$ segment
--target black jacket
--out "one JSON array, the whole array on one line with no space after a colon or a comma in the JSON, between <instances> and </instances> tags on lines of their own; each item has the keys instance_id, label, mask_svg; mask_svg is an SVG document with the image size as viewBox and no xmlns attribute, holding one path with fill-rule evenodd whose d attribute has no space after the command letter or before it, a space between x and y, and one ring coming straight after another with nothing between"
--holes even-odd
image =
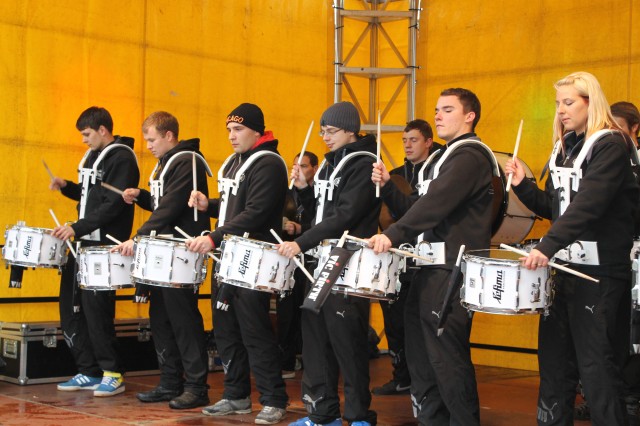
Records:
<instances>
[{"instance_id":1,"label":"black jacket","mask_svg":"<svg viewBox=\"0 0 640 426\"><path fill-rule=\"evenodd\" d=\"M287 170L281 159L271 155L265 155L258 159L246 170L245 175L240 184L236 195L229 194L229 198L224 226L217 227L210 235L217 248L226 234L241 235L248 231L250 237L261 241L276 242L275 238L270 234L270 228L278 232L282 229L283 208L287 189ZM236 154L235 158L228 163L224 171L224 178L234 178L238 170L251 156L260 151L267 150L277 154L278 141L274 139L262 143L256 147L242 154ZM209 199L209 216L218 218L219 213L220 199Z\"/></svg>"},{"instance_id":2,"label":"black jacket","mask_svg":"<svg viewBox=\"0 0 640 426\"><path fill-rule=\"evenodd\" d=\"M369 237L377 232L381 203L381 199L375 198L375 186L371 180L372 164L376 162L373 157L363 155L352 158L337 177L339 182L334 190L333 201L325 200L323 218L319 224L315 225L295 240L303 251L313 248L325 239L339 239L345 230L349 230L350 235L363 238ZM316 179L327 179L334 169L345 156L353 152L362 151L376 153L376 138L371 135L367 135L354 142L348 144L336 151L325 154L325 158L328 164ZM306 191L308 196L313 191Z\"/></svg>"},{"instance_id":3,"label":"black jacket","mask_svg":"<svg viewBox=\"0 0 640 426\"><path fill-rule=\"evenodd\" d=\"M104 236L108 234L122 241L129 239L132 228L135 207L124 202L121 195L106 189L100 185L101 181L123 190L127 188L135 188L139 183L140 175L135 156L127 149L114 148L109 151L98 166L98 178L95 185L90 184L88 192L84 218L71 225L74 230L77 239L94 231L100 229L101 244L114 244ZM67 185L60 190L63 195L73 200L80 201L82 185L67 180ZM111 144L123 144L133 149L134 143L134 138L115 136L115 140ZM84 165L85 168L91 168L102 151L91 151ZM77 207L79 213L80 202Z\"/></svg>"},{"instance_id":4,"label":"black jacket","mask_svg":"<svg viewBox=\"0 0 640 426\"><path fill-rule=\"evenodd\" d=\"M634 213L638 204L639 190L630 165L629 148L620 133L614 132L601 137L593 146L590 158L584 161L581 167L583 174L578 191L571 194L571 202L563 215L559 216L558 190L554 189L551 178L547 178L544 191L539 189L535 183L528 179L523 180L514 190L519 199L531 210L539 216L552 220L552 226L542 240L535 248L550 258L559 250L578 240L597 242L600 266L571 265L577 269L589 274L619 275L626 276L629 271L629 254L631 250L634 227ZM577 136L572 132L565 137L565 145L575 146L569 159L562 155L558 155L556 162L559 167L566 161L565 167L571 167L584 141L584 135Z\"/></svg>"},{"instance_id":5,"label":"black jacket","mask_svg":"<svg viewBox=\"0 0 640 426\"><path fill-rule=\"evenodd\" d=\"M383 232L392 242L394 246L404 243L412 242L417 236L424 232L426 242L446 242L446 266L440 265L434 267L450 269L455 263L461 244L466 245L466 250L485 249L489 248L491 235L493 189L492 188L492 164L484 149L469 144L456 149L441 166L438 177L432 181L427 194L420 197L416 200L401 193L393 183L385 185L382 189L383 200L402 216L397 222ZM443 152L460 140L475 137L475 134L465 134L448 143ZM437 162L436 158L430 165L430 170ZM427 169L425 177L429 174Z\"/></svg>"},{"instance_id":6,"label":"black jacket","mask_svg":"<svg viewBox=\"0 0 640 426\"><path fill-rule=\"evenodd\" d=\"M193 221L193 208L188 207L188 202L193 186L192 155L182 155L173 162L164 177L164 189L157 208L153 211L153 202L150 192L142 189L138 198L138 204L144 209L152 212L151 217L137 230L137 235L149 235L153 230L160 234L178 234L174 227L177 226L192 236L197 236L210 227L210 221L206 213L198 212L198 222ZM158 177L164 166L172 156L182 151L195 152L199 154L199 139L182 140L159 160L160 166L157 172ZM208 189L205 165L198 159L196 163L197 186L198 190L208 196Z\"/></svg>"}]
</instances>

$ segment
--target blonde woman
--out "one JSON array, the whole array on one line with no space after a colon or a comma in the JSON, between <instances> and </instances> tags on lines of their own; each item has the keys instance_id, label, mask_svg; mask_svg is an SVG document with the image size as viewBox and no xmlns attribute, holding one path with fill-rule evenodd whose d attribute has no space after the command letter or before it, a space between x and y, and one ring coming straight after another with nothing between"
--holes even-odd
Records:
<instances>
[{"instance_id":1,"label":"blonde woman","mask_svg":"<svg viewBox=\"0 0 640 426\"><path fill-rule=\"evenodd\" d=\"M573 425L573 412L578 375L582 380L585 395L590 405L593 425L622 425L626 416L622 395L621 360L628 350L631 273L629 258L633 234L633 213L638 204L639 190L631 170L629 158L632 146L626 142L610 111L607 100L596 78L587 72L576 72L556 82L556 111L553 129L555 144L549 163L550 172L543 191L525 176L524 170L517 160L506 163L505 172L514 174L512 182L517 196L536 214L552 220L551 228L541 241L522 262L527 269L546 267L551 256L574 269L598 278L599 284L558 271L553 276L555 295L549 315L540 317L538 351L540 382L537 416L538 425Z\"/></svg>"}]
</instances>

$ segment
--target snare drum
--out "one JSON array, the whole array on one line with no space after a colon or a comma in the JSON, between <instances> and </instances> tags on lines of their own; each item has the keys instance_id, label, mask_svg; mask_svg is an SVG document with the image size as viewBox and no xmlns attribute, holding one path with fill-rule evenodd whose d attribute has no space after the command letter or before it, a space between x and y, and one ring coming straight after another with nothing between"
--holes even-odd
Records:
<instances>
[{"instance_id":1,"label":"snare drum","mask_svg":"<svg viewBox=\"0 0 640 426\"><path fill-rule=\"evenodd\" d=\"M507 161L512 158L511 154L500 152L493 152L499 164L501 174L500 178L494 177L494 195L492 233L491 246L498 246L502 243L507 244L516 244L524 240L531 230L535 221L536 215L527 208L519 199L512 190L506 193L506 185L508 177L504 172L503 168ZM533 174L528 166L519 158L517 159L525 171L525 177L535 180Z\"/></svg>"},{"instance_id":2,"label":"snare drum","mask_svg":"<svg viewBox=\"0 0 640 426\"><path fill-rule=\"evenodd\" d=\"M548 268L538 268L534 270L529 270L523 267L518 259L521 255L506 250L493 249L489 250L473 250L463 254L462 272L465 276L461 293L462 305L469 310L494 314L517 315L546 313L551 305L551 287Z\"/></svg>"},{"instance_id":3,"label":"snare drum","mask_svg":"<svg viewBox=\"0 0 640 426\"><path fill-rule=\"evenodd\" d=\"M216 276L221 282L248 289L276 293L284 292L293 288L294 283L293 274L296 266L293 260L278 254L275 244L233 235L226 235L221 245L222 255L220 261L216 266Z\"/></svg>"},{"instance_id":4,"label":"snare drum","mask_svg":"<svg viewBox=\"0 0 640 426\"><path fill-rule=\"evenodd\" d=\"M60 268L66 263L67 259L66 247L63 240L53 237L51 229L27 227L23 221L5 230L5 244L2 250L3 257L7 265L16 265L26 267Z\"/></svg>"},{"instance_id":5,"label":"snare drum","mask_svg":"<svg viewBox=\"0 0 640 426\"><path fill-rule=\"evenodd\" d=\"M341 274L332 287L333 292L373 299L384 300L392 300L400 290L401 284L399 279L400 273L404 271L406 258L396 253L389 252L377 254L364 243L358 242L348 242L349 245L356 245L360 247L351 257ZM337 240L324 240L319 249L319 256L318 267L313 274L316 278L324 265L328 260L331 250L335 247Z\"/></svg>"},{"instance_id":6,"label":"snare drum","mask_svg":"<svg viewBox=\"0 0 640 426\"><path fill-rule=\"evenodd\" d=\"M162 287L187 288L196 288L206 279L207 267L204 255L187 250L184 240L169 238L158 238L142 236L134 239L134 257L131 268L131 276L134 282Z\"/></svg>"},{"instance_id":7,"label":"snare drum","mask_svg":"<svg viewBox=\"0 0 640 426\"><path fill-rule=\"evenodd\" d=\"M79 249L77 261L78 267L77 277L80 288L91 290L112 290L124 288L130 288L134 286L130 274L133 256L123 256L119 253L110 251L114 246L110 246L102 246L84 247Z\"/></svg>"}]
</instances>

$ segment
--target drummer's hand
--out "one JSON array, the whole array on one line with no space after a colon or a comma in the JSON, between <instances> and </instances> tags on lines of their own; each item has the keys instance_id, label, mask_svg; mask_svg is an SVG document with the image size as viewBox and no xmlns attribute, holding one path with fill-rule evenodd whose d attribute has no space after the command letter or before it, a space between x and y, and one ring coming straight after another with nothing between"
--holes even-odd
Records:
<instances>
[{"instance_id":1,"label":"drummer's hand","mask_svg":"<svg viewBox=\"0 0 640 426\"><path fill-rule=\"evenodd\" d=\"M308 185L304 175L300 172L300 167L298 164L294 164L291 171L290 176L290 180L293 180L293 183L295 187L299 189L303 189L307 187Z\"/></svg>"},{"instance_id":2,"label":"drummer's hand","mask_svg":"<svg viewBox=\"0 0 640 426\"><path fill-rule=\"evenodd\" d=\"M292 258L301 252L299 245L295 242L285 242L276 245L279 254L287 257Z\"/></svg>"},{"instance_id":3,"label":"drummer's hand","mask_svg":"<svg viewBox=\"0 0 640 426\"><path fill-rule=\"evenodd\" d=\"M283 229L289 235L297 235L301 233L301 225L295 222L289 220L284 224Z\"/></svg>"},{"instance_id":4,"label":"drummer's hand","mask_svg":"<svg viewBox=\"0 0 640 426\"><path fill-rule=\"evenodd\" d=\"M58 177L54 177L50 182L49 189L52 190L59 190L62 188L66 187L67 183L64 179Z\"/></svg>"},{"instance_id":5,"label":"drummer's hand","mask_svg":"<svg viewBox=\"0 0 640 426\"><path fill-rule=\"evenodd\" d=\"M123 192L122 196L124 201L128 204L133 204L135 198L136 199L140 194L140 189L136 188L128 188L123 191Z\"/></svg>"},{"instance_id":6,"label":"drummer's hand","mask_svg":"<svg viewBox=\"0 0 640 426\"><path fill-rule=\"evenodd\" d=\"M191 207L197 206L197 210L201 211L203 212L207 210L209 202L207 197L202 192L198 191L191 191L190 197L188 201L188 206Z\"/></svg>"},{"instance_id":7,"label":"drummer's hand","mask_svg":"<svg viewBox=\"0 0 640 426\"><path fill-rule=\"evenodd\" d=\"M110 252L118 252L123 256L133 256L134 254L133 250L134 242L132 239L130 239L118 245L110 250Z\"/></svg>"},{"instance_id":8,"label":"drummer's hand","mask_svg":"<svg viewBox=\"0 0 640 426\"><path fill-rule=\"evenodd\" d=\"M547 267L549 260L543 253L536 249L532 249L528 256L520 259L522 261L523 265L526 269L534 270L540 267Z\"/></svg>"},{"instance_id":9,"label":"drummer's hand","mask_svg":"<svg viewBox=\"0 0 640 426\"><path fill-rule=\"evenodd\" d=\"M57 227L53 230L51 235L64 241L71 238L71 237L75 236L75 232L71 226L67 225L63 225Z\"/></svg>"},{"instance_id":10,"label":"drummer's hand","mask_svg":"<svg viewBox=\"0 0 640 426\"><path fill-rule=\"evenodd\" d=\"M373 249L375 254L383 253L388 251L392 247L392 243L390 239L386 235L382 234L377 234L368 239L368 246Z\"/></svg>"},{"instance_id":11,"label":"drummer's hand","mask_svg":"<svg viewBox=\"0 0 640 426\"><path fill-rule=\"evenodd\" d=\"M371 178L374 184L380 183L380 187L383 187L390 179L390 175L387 170L383 162L381 161L377 163L373 163L373 169Z\"/></svg>"},{"instance_id":12,"label":"drummer's hand","mask_svg":"<svg viewBox=\"0 0 640 426\"><path fill-rule=\"evenodd\" d=\"M199 236L195 238L186 240L185 244L190 251L205 254L210 251L214 249L214 245L211 239L207 234L203 236Z\"/></svg>"},{"instance_id":13,"label":"drummer's hand","mask_svg":"<svg viewBox=\"0 0 640 426\"><path fill-rule=\"evenodd\" d=\"M525 171L521 164L516 157L506 161L504 171L507 178L509 174L514 173L511 181L512 186L518 186L522 181L525 177Z\"/></svg>"}]
</instances>

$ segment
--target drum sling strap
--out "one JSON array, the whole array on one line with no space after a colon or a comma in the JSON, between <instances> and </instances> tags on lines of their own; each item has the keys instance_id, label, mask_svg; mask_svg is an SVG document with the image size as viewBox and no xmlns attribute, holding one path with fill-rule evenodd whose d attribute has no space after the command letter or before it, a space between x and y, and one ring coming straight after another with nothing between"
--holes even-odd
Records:
<instances>
[{"instance_id":1,"label":"drum sling strap","mask_svg":"<svg viewBox=\"0 0 640 426\"><path fill-rule=\"evenodd\" d=\"M81 189L79 219L83 219L85 218L88 193L91 186L95 185L98 178L102 179L101 171L98 171L98 166L104 159L107 153L116 148L122 148L130 151L137 163L137 158L134 151L129 146L119 143L113 143L104 148L95 161L91 168L85 168L84 165L90 155L93 151L89 149L84 155L79 164L78 169L78 178ZM81 239L93 241L100 241L100 229L96 229L90 234L82 236Z\"/></svg>"},{"instance_id":2,"label":"drum sling strap","mask_svg":"<svg viewBox=\"0 0 640 426\"><path fill-rule=\"evenodd\" d=\"M160 162L157 163L150 176L149 182L150 190L153 202L153 209L156 210L163 195L164 185L164 177L176 158L185 155L195 155L204 164L207 175L211 177L213 174L206 161L201 155L192 151L182 151L173 155L167 162L162 169L158 178L154 179L160 166Z\"/></svg>"},{"instance_id":3,"label":"drum sling strap","mask_svg":"<svg viewBox=\"0 0 640 426\"><path fill-rule=\"evenodd\" d=\"M218 171L218 189L220 196L220 203L217 227L220 227L224 225L226 218L229 199L231 194L236 195L239 187L245 176L247 169L256 161L263 156L270 155L276 157L281 160L281 161L286 172L287 168L286 163L280 155L272 151L262 150L264 151L258 151L250 156L246 160L237 171L234 178L225 178L224 175L225 168L231 159L232 160L238 154L233 154L226 159Z\"/></svg>"}]
</instances>

